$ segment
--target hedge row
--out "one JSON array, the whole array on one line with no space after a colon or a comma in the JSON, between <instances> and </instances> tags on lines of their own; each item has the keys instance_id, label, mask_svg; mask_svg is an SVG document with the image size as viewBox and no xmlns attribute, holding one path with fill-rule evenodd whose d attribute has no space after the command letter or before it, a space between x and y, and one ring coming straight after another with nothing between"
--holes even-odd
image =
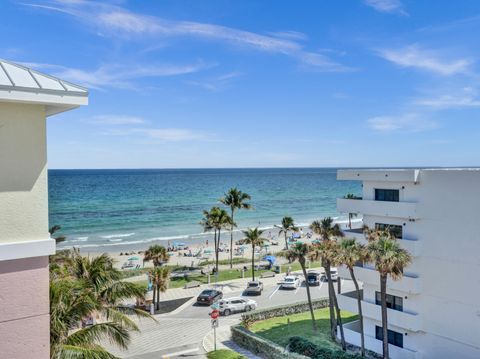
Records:
<instances>
[{"instance_id":1,"label":"hedge row","mask_svg":"<svg viewBox=\"0 0 480 359\"><path fill-rule=\"evenodd\" d=\"M231 327L232 339L235 343L255 354L257 354L263 358L268 359L308 359L307 357L299 354L289 352L280 346L251 332L239 325Z\"/></svg>"},{"instance_id":2,"label":"hedge row","mask_svg":"<svg viewBox=\"0 0 480 359\"><path fill-rule=\"evenodd\" d=\"M313 359L358 359L362 358L361 355L356 354L352 354L338 350L333 350L329 348L321 347L315 344L307 339L297 336L289 337L289 349L291 352L301 354Z\"/></svg>"},{"instance_id":3,"label":"hedge row","mask_svg":"<svg viewBox=\"0 0 480 359\"><path fill-rule=\"evenodd\" d=\"M275 317L288 316L293 314L302 313L309 311L309 307L308 302L304 302L296 304L273 307L267 309L255 310L255 311L246 313L242 315L242 320L250 322L254 322L269 319ZM312 304L314 309L319 309L327 307L329 304L328 298L325 298L313 301Z\"/></svg>"}]
</instances>

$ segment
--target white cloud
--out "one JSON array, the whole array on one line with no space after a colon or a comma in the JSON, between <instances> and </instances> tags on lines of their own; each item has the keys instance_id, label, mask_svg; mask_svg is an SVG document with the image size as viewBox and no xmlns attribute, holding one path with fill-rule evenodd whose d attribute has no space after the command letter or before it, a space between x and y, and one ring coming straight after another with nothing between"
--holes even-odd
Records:
<instances>
[{"instance_id":1,"label":"white cloud","mask_svg":"<svg viewBox=\"0 0 480 359\"><path fill-rule=\"evenodd\" d=\"M144 124L147 122L142 118L134 116L120 115L98 115L93 118L90 122L91 123L105 125L135 125Z\"/></svg>"},{"instance_id":2,"label":"white cloud","mask_svg":"<svg viewBox=\"0 0 480 359\"><path fill-rule=\"evenodd\" d=\"M434 97L419 99L413 103L417 105L429 107L435 109L463 108L476 107L480 107L480 100L477 96L477 92L473 89L469 87L466 87L461 90L457 91L453 94L445 94Z\"/></svg>"},{"instance_id":3,"label":"white cloud","mask_svg":"<svg viewBox=\"0 0 480 359\"><path fill-rule=\"evenodd\" d=\"M386 49L379 52L380 56L393 63L400 66L415 68L428 71L445 76L464 73L468 73L472 64L472 60L468 58L464 58L449 60L441 59L438 54L428 50L420 49L416 44L398 49Z\"/></svg>"},{"instance_id":4,"label":"white cloud","mask_svg":"<svg viewBox=\"0 0 480 359\"><path fill-rule=\"evenodd\" d=\"M60 78L92 88L98 89L107 87L124 88L135 88L131 80L147 77L164 77L188 74L198 72L211 66L202 63L179 65L162 64L158 65L141 65L137 64L132 66L112 64L106 64L92 70L86 70L66 67L61 65L37 63L27 63L24 65L40 70L49 70L49 73Z\"/></svg>"},{"instance_id":5,"label":"white cloud","mask_svg":"<svg viewBox=\"0 0 480 359\"><path fill-rule=\"evenodd\" d=\"M379 116L371 118L367 120L367 125L372 129L378 132L394 132L398 131L407 132L417 132L437 128L437 123L418 114L413 113L397 116Z\"/></svg>"},{"instance_id":6,"label":"white cloud","mask_svg":"<svg viewBox=\"0 0 480 359\"><path fill-rule=\"evenodd\" d=\"M292 31L283 31L279 33L261 34L225 26L206 23L187 21L172 21L153 16L144 15L132 12L119 6L103 3L76 1L66 3L60 0L53 0L38 4L25 4L37 8L69 14L88 24L95 26L99 31L116 37L137 38L144 40L147 36L155 41L162 41L166 38L179 36L192 37L221 41L231 45L243 46L260 51L285 55L295 58L300 62L324 71L334 72L339 71L346 71L350 69L338 63L323 54L307 51L301 42L306 38L304 34Z\"/></svg>"},{"instance_id":7,"label":"white cloud","mask_svg":"<svg viewBox=\"0 0 480 359\"><path fill-rule=\"evenodd\" d=\"M403 5L400 0L364 0L364 3L369 6L373 8L377 11L385 13L397 13L403 15L408 15L408 13L403 9Z\"/></svg>"},{"instance_id":8,"label":"white cloud","mask_svg":"<svg viewBox=\"0 0 480 359\"><path fill-rule=\"evenodd\" d=\"M195 141L215 141L214 136L210 134L196 130L179 128L127 128L113 128L103 133L104 135L119 136L124 136L129 137L134 136L138 137L139 136L160 142L172 142Z\"/></svg>"}]
</instances>

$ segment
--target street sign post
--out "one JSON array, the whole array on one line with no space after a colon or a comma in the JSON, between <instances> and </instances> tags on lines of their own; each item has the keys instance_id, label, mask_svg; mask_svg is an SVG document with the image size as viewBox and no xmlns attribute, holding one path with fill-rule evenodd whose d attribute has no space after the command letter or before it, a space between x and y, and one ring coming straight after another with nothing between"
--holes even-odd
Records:
<instances>
[{"instance_id":1,"label":"street sign post","mask_svg":"<svg viewBox=\"0 0 480 359\"><path fill-rule=\"evenodd\" d=\"M219 325L219 317L220 313L218 309L213 309L211 313L210 312L211 321L211 325L213 329L214 333L214 351L216 351L216 329Z\"/></svg>"}]
</instances>

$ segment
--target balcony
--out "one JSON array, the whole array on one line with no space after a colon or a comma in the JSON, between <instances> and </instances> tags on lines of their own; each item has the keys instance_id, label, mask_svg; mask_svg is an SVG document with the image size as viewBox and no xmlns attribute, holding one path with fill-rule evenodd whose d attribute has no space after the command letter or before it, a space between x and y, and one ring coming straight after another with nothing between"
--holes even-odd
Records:
<instances>
[{"instance_id":1,"label":"balcony","mask_svg":"<svg viewBox=\"0 0 480 359\"><path fill-rule=\"evenodd\" d=\"M412 294L420 294L422 287L421 278L410 275L404 275L402 279L397 281L394 281L389 278L387 281L387 287L392 290L396 290ZM379 274L374 268L364 267L360 267L356 266L354 270L356 278L358 281L379 286L380 283ZM344 266L338 266L338 272L340 277L348 279L351 279L348 268Z\"/></svg>"},{"instance_id":2,"label":"balcony","mask_svg":"<svg viewBox=\"0 0 480 359\"><path fill-rule=\"evenodd\" d=\"M402 238L398 238L399 243L403 249L407 250L413 257L418 257L421 253L421 242L417 240ZM368 243L365 237L361 228L356 228L352 229L342 230L346 238L352 238L356 239L359 243L366 244Z\"/></svg>"},{"instance_id":3,"label":"balcony","mask_svg":"<svg viewBox=\"0 0 480 359\"><path fill-rule=\"evenodd\" d=\"M392 325L414 332L420 331L422 327L420 315L412 313L390 309L387 309L388 322ZM337 298L340 308L354 313L358 313L358 308L356 292L352 290L351 292L341 293ZM363 298L363 291L361 291L362 307L363 316L381 322L381 306L369 301L368 301Z\"/></svg>"},{"instance_id":4,"label":"balcony","mask_svg":"<svg viewBox=\"0 0 480 359\"><path fill-rule=\"evenodd\" d=\"M337 210L342 213L358 213L366 215L373 215L378 216L399 218L416 219L418 218L417 213L417 204L412 202L392 202L384 201L364 200L339 198L337 201Z\"/></svg>"},{"instance_id":5,"label":"balcony","mask_svg":"<svg viewBox=\"0 0 480 359\"><path fill-rule=\"evenodd\" d=\"M392 359L421 359L421 353L417 351L411 349L398 347L393 345L389 345L389 357ZM360 333L360 328L359 321L354 321L344 325L345 340L349 343L359 347L361 342ZM376 338L366 335L365 336L365 345L366 349L373 351L381 355L382 353L382 341L376 339Z\"/></svg>"}]
</instances>

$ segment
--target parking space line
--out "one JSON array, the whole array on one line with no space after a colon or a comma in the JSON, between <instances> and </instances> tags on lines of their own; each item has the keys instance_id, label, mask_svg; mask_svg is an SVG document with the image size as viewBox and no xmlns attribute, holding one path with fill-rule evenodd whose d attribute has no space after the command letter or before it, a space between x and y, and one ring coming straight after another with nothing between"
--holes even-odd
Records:
<instances>
[{"instance_id":1,"label":"parking space line","mask_svg":"<svg viewBox=\"0 0 480 359\"><path fill-rule=\"evenodd\" d=\"M321 281L319 287L319 291L321 289L324 283L325 282Z\"/></svg>"},{"instance_id":2,"label":"parking space line","mask_svg":"<svg viewBox=\"0 0 480 359\"><path fill-rule=\"evenodd\" d=\"M172 353L166 354L161 357L164 359L166 359L171 358L177 356L188 354L199 351L199 348L192 348L194 349L189 349Z\"/></svg>"},{"instance_id":3,"label":"parking space line","mask_svg":"<svg viewBox=\"0 0 480 359\"><path fill-rule=\"evenodd\" d=\"M296 295L300 287L297 287L294 293Z\"/></svg>"},{"instance_id":4,"label":"parking space line","mask_svg":"<svg viewBox=\"0 0 480 359\"><path fill-rule=\"evenodd\" d=\"M280 286L279 284L276 289L270 294L268 298L271 299L275 293L279 290Z\"/></svg>"}]
</instances>

